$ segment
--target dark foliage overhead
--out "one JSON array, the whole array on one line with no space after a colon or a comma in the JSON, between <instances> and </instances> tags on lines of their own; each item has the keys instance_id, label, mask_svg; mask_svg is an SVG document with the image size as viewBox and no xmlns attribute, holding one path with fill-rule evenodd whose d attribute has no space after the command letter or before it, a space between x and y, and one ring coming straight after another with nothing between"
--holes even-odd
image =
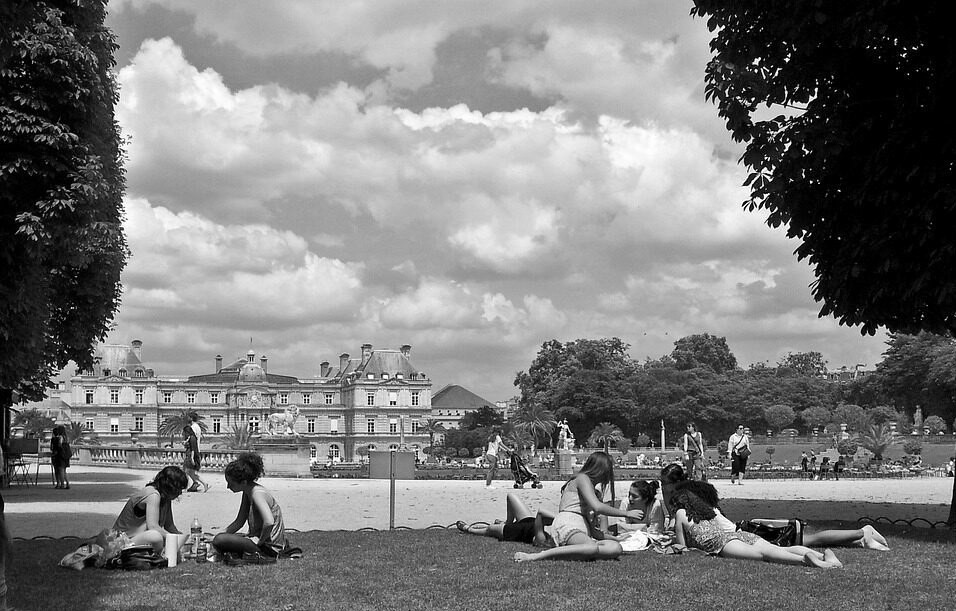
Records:
<instances>
[{"instance_id":1,"label":"dark foliage overhead","mask_svg":"<svg viewBox=\"0 0 956 611\"><path fill-rule=\"evenodd\" d=\"M742 161L752 171L745 183L752 191L744 207L766 211L769 226L786 226L788 235L801 241L795 254L812 265L816 276L811 293L821 305L820 316L833 315L844 325L861 325L863 332L872 334L880 327L911 334L923 330L943 334L956 332L956 194L953 177L956 154L956 114L952 111L950 93L956 84L956 47L953 43L949 3L931 1L876 0L869 2L826 2L799 0L761 0L739 1L696 0L690 14L704 18L715 35L711 43L713 56L706 69L706 96L715 102L735 140L748 143Z\"/></svg>"},{"instance_id":2,"label":"dark foliage overhead","mask_svg":"<svg viewBox=\"0 0 956 611\"><path fill-rule=\"evenodd\" d=\"M124 183L120 132L113 115L117 94L113 73L114 36L103 26L106 13L104 0L47 1L35 0L8 0L0 4L0 387L18 389L25 398L40 399L51 375L72 360L85 367L91 363L94 342L104 338L120 300L120 273L129 255L122 229L122 198Z\"/></svg>"}]
</instances>

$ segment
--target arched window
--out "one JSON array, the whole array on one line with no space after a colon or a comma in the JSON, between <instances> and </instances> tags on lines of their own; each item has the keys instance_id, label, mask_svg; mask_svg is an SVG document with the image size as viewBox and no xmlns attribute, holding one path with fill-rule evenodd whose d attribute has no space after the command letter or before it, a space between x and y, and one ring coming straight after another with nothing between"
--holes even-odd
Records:
<instances>
[{"instance_id":1,"label":"arched window","mask_svg":"<svg viewBox=\"0 0 956 611\"><path fill-rule=\"evenodd\" d=\"M329 449L329 456L334 459L338 459L340 456L340 446L337 444L330 444Z\"/></svg>"}]
</instances>

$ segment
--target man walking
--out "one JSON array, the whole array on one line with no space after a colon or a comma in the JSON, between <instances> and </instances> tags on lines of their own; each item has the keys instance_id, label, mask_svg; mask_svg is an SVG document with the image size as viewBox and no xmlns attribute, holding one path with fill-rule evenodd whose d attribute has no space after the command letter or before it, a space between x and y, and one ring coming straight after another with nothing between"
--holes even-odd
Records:
<instances>
[{"instance_id":1,"label":"man walking","mask_svg":"<svg viewBox=\"0 0 956 611\"><path fill-rule=\"evenodd\" d=\"M731 462L731 484L736 484L742 485L745 474L748 457L751 453L749 437L745 433L744 425L738 425L736 432L730 436L728 443L728 451Z\"/></svg>"},{"instance_id":2,"label":"man walking","mask_svg":"<svg viewBox=\"0 0 956 611\"><path fill-rule=\"evenodd\" d=\"M695 423L691 422L686 425L686 432L683 437L685 473L689 479L698 479L702 481L707 481L706 469L703 456L704 452L704 442L701 433L696 430Z\"/></svg>"}]
</instances>

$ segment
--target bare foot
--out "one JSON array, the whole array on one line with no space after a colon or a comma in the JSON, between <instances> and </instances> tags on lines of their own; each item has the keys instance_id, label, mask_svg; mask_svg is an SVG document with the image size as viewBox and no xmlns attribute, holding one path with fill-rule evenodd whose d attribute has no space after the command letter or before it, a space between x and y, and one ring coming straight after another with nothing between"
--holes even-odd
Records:
<instances>
[{"instance_id":1,"label":"bare foot","mask_svg":"<svg viewBox=\"0 0 956 611\"><path fill-rule=\"evenodd\" d=\"M843 566L842 562L840 561L832 550L828 548L829 549L825 549L823 553L825 561L833 565L837 568L842 568Z\"/></svg>"},{"instance_id":2,"label":"bare foot","mask_svg":"<svg viewBox=\"0 0 956 611\"><path fill-rule=\"evenodd\" d=\"M522 562L533 561L535 558L535 554L531 554L523 552L516 552L514 556L514 562L518 563Z\"/></svg>"},{"instance_id":3,"label":"bare foot","mask_svg":"<svg viewBox=\"0 0 956 611\"><path fill-rule=\"evenodd\" d=\"M867 547L871 549L878 549L882 551L888 551L889 549L888 543L884 537L871 525L866 525L861 529L864 534L864 547ZM880 544L878 546L866 545L871 542Z\"/></svg>"}]
</instances>

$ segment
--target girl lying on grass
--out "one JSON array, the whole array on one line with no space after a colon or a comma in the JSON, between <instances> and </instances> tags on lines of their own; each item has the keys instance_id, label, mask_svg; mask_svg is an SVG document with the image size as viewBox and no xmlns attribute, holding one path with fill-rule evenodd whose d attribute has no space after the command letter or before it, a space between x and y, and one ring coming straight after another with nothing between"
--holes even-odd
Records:
<instances>
[{"instance_id":1,"label":"girl lying on grass","mask_svg":"<svg viewBox=\"0 0 956 611\"><path fill-rule=\"evenodd\" d=\"M676 543L701 550L713 555L735 559L758 560L777 564L802 565L819 568L839 568L843 566L832 551L828 549L821 553L802 546L779 547L752 533L739 531L729 532L719 520L713 507L687 489L676 491L669 495L668 504L675 517L675 537Z\"/></svg>"},{"instance_id":2,"label":"girl lying on grass","mask_svg":"<svg viewBox=\"0 0 956 611\"><path fill-rule=\"evenodd\" d=\"M866 525L858 529L832 529L813 533L804 531L799 543L811 547L861 547L881 551L889 551L889 546L885 538L871 525ZM661 481L666 505L668 495L676 489L685 489L696 495L713 508L722 527L730 532L737 531L736 524L723 516L719 507L719 499L717 491L711 484L687 479L683 468L677 464L666 465L661 472Z\"/></svg>"},{"instance_id":3,"label":"girl lying on grass","mask_svg":"<svg viewBox=\"0 0 956 611\"><path fill-rule=\"evenodd\" d=\"M170 533L179 534L180 532L175 525L171 507L171 502L180 496L188 484L188 478L181 468L174 466L167 466L158 472L154 479L141 490L132 494L114 523L112 529L129 536L134 545L151 545L156 553L163 553L166 535Z\"/></svg>"},{"instance_id":4,"label":"girl lying on grass","mask_svg":"<svg viewBox=\"0 0 956 611\"><path fill-rule=\"evenodd\" d=\"M535 515L530 510L518 496L513 493L508 493L506 500L506 518L504 523L497 519L495 523L486 526L475 524L468 526L462 520L456 523L458 530L465 533L491 537L501 541L513 541L530 544L540 547L550 548L554 546L554 540L545 530L545 526L552 524L555 517L549 512L540 509Z\"/></svg>"},{"instance_id":5,"label":"girl lying on grass","mask_svg":"<svg viewBox=\"0 0 956 611\"><path fill-rule=\"evenodd\" d=\"M271 492L256 482L264 473L262 457L254 453L243 453L226 466L224 473L228 489L234 493L242 493L240 506L237 516L226 528L224 532L215 536L212 543L216 551L227 559L249 564L269 564L275 562L278 556L290 555L293 549L286 538L281 509ZM249 527L247 535L234 534L247 523Z\"/></svg>"},{"instance_id":6,"label":"girl lying on grass","mask_svg":"<svg viewBox=\"0 0 956 611\"><path fill-rule=\"evenodd\" d=\"M513 559L517 562L556 559L574 560L615 559L623 553L621 545L596 527L593 519L600 515L630 518L638 520L643 518L643 510L622 510L602 502L596 489L599 484L605 491L609 486L613 499L614 472L612 459L604 452L595 452L589 456L578 474L563 486L559 506L559 511L552 525L552 529L557 547L535 553L517 552Z\"/></svg>"}]
</instances>

